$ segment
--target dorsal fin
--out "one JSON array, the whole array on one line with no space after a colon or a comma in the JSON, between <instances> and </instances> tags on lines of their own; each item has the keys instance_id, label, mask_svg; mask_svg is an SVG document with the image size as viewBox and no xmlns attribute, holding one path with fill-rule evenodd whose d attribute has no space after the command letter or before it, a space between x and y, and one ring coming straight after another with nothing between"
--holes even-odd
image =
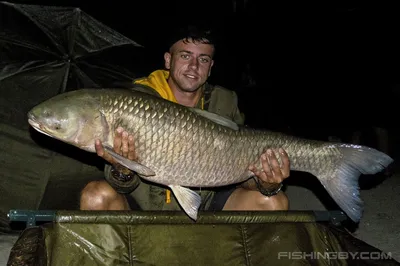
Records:
<instances>
[{"instance_id":1,"label":"dorsal fin","mask_svg":"<svg viewBox=\"0 0 400 266\"><path fill-rule=\"evenodd\" d=\"M225 126L234 130L238 130L239 128L239 127L235 122L224 117L220 115L210 112L201 109L195 108L190 108L191 110L204 117L214 122L223 126Z\"/></svg>"}]
</instances>

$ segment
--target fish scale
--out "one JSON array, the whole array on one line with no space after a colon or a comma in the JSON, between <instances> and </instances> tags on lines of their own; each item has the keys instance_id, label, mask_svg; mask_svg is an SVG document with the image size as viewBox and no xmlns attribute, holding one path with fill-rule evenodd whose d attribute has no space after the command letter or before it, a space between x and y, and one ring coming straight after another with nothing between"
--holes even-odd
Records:
<instances>
[{"instance_id":1,"label":"fish scale","mask_svg":"<svg viewBox=\"0 0 400 266\"><path fill-rule=\"evenodd\" d=\"M208 145L208 148L202 152L204 156L201 158L197 148L193 147L196 142L199 131L193 122L193 113L177 109L172 109L170 113L157 121L164 121L163 125L165 124L176 125L169 127L148 127L149 121L148 117L142 122L136 120L136 124L141 124L138 128L144 128L146 133L142 134L138 133L138 135L142 140L138 145L143 145L146 147L140 151L139 157L145 158L142 163L155 170L157 174L158 181L166 184L175 183L176 178L181 183L182 175L191 175L187 177L190 183L183 185L191 185L192 179L197 179L201 178L205 181L200 181L200 186L206 186L215 185L215 178L210 182L203 176L195 176L207 170L207 165L215 172L219 163L215 161L211 165L207 164L203 164L201 170L194 161L202 161L203 157L209 158L215 147ZM181 158L185 154L187 158L180 160L169 161L161 160L155 160L155 156L153 151L157 148L152 146L154 142L152 138L154 131L160 130L162 128L164 133L164 137L160 142L164 142L172 144L168 150L168 158ZM219 139L218 134L224 131L220 126L218 131L210 131L212 135L209 137L215 141ZM221 157L227 154L226 149L222 149L219 153ZM180 147L180 152L176 153L173 146ZM168 164L170 167L167 166L165 171L159 169ZM222 139L219 146L227 145ZM142 110L145 104L136 106ZM176 171L170 172L171 167ZM221 176L227 175L222 171ZM144 111L139 111L140 115ZM131 132L131 134L136 134L136 132ZM139 115L138 119L142 116ZM129 129L129 125L126 129ZM243 171L243 166L241 170Z\"/></svg>"},{"instance_id":2,"label":"fish scale","mask_svg":"<svg viewBox=\"0 0 400 266\"><path fill-rule=\"evenodd\" d=\"M343 211L353 220L357 222L361 218L363 207L358 188L358 179L361 174L374 174L381 171L393 161L388 155L370 147L340 143L335 143L304 139L280 133L245 127L239 127L230 120L203 110L186 107L139 91L119 89L80 89L55 96L34 107L28 114L28 123L40 132L90 152L94 152L94 138L100 138L111 156L120 163L139 174L143 178L154 183L169 186L183 209L192 219L197 219L197 210L201 203L201 197L188 187L216 187L243 182L254 174L247 169L250 164L255 163L260 167L260 155L269 148L275 149L283 148L289 156L291 170L311 173L317 178ZM115 129L120 126L134 136L136 153L139 159L137 162L128 160L115 153L112 149ZM277 159L281 163L282 157L277 152Z\"/></svg>"}]
</instances>

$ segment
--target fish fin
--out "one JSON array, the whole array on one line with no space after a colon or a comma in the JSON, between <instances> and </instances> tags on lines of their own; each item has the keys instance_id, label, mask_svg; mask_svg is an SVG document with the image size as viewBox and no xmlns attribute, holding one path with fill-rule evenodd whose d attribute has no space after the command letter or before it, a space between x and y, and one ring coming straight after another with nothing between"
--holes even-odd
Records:
<instances>
[{"instance_id":1,"label":"fish fin","mask_svg":"<svg viewBox=\"0 0 400 266\"><path fill-rule=\"evenodd\" d=\"M245 180L245 181L253 177L254 177L254 173L251 171L245 171L242 175L241 173L240 180Z\"/></svg>"},{"instance_id":2,"label":"fish fin","mask_svg":"<svg viewBox=\"0 0 400 266\"><path fill-rule=\"evenodd\" d=\"M201 203L201 198L199 194L192 190L178 185L169 185L177 199L177 200L181 206L188 216L194 220L197 220L197 216L199 207Z\"/></svg>"},{"instance_id":3,"label":"fish fin","mask_svg":"<svg viewBox=\"0 0 400 266\"><path fill-rule=\"evenodd\" d=\"M355 222L359 222L363 212L363 202L360 196L358 180L361 174L375 174L383 170L393 162L393 159L387 155L375 149L364 146L344 144L330 144L330 146L338 149L342 155L341 162L338 168L332 173L327 174L313 173L318 179L343 211Z\"/></svg>"},{"instance_id":4,"label":"fish fin","mask_svg":"<svg viewBox=\"0 0 400 266\"><path fill-rule=\"evenodd\" d=\"M238 124L231 120L217 114L211 112L196 108L190 108L191 110L200 115L214 122L223 126L225 126L234 130L238 130L239 128Z\"/></svg>"},{"instance_id":5,"label":"fish fin","mask_svg":"<svg viewBox=\"0 0 400 266\"><path fill-rule=\"evenodd\" d=\"M145 176L154 176L155 172L151 169L135 161L130 160L114 152L112 148L108 146L104 146L105 149L117 162L133 171L140 175Z\"/></svg>"}]
</instances>

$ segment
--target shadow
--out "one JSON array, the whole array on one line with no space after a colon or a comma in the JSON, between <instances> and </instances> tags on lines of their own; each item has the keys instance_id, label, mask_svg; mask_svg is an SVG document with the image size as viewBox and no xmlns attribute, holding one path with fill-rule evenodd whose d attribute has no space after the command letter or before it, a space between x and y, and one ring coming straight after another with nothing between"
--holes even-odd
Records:
<instances>
[{"instance_id":1,"label":"shadow","mask_svg":"<svg viewBox=\"0 0 400 266\"><path fill-rule=\"evenodd\" d=\"M374 175L361 175L359 179L359 184L360 190L367 190L372 189L378 186L388 178L391 177L385 172L381 172Z\"/></svg>"},{"instance_id":2,"label":"shadow","mask_svg":"<svg viewBox=\"0 0 400 266\"><path fill-rule=\"evenodd\" d=\"M284 181L288 185L301 187L306 188L312 191L315 195L321 202L327 210L331 211L336 210L341 210L337 204L332 198L316 177L308 173L302 172L293 171L290 178ZM380 185L383 181L390 177L383 172L373 175L361 175L359 178L359 184L360 190L368 190ZM359 223L354 222L350 219L345 220L347 221L342 222L342 226L349 232L354 233L359 227ZM394 168L396 166L391 166Z\"/></svg>"},{"instance_id":3,"label":"shadow","mask_svg":"<svg viewBox=\"0 0 400 266\"><path fill-rule=\"evenodd\" d=\"M29 130L31 138L36 144L42 148L55 152L70 158L76 160L80 161L82 163L93 166L101 170L104 168L105 161L95 153L88 152L71 145L45 135L38 132L31 127L29 127ZM94 146L94 140L93 143Z\"/></svg>"},{"instance_id":4,"label":"shadow","mask_svg":"<svg viewBox=\"0 0 400 266\"><path fill-rule=\"evenodd\" d=\"M285 180L286 185L301 187L308 189L314 193L315 195L321 202L327 210L339 210L339 207L326 190L315 176L311 174L305 172L291 171L291 177Z\"/></svg>"}]
</instances>

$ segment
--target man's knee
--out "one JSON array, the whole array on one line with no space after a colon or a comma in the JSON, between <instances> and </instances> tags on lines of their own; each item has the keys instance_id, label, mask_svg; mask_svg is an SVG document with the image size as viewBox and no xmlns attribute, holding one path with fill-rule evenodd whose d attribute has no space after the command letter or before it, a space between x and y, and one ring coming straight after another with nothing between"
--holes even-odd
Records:
<instances>
[{"instance_id":1,"label":"man's knee","mask_svg":"<svg viewBox=\"0 0 400 266\"><path fill-rule=\"evenodd\" d=\"M289 206L289 202L288 198L285 193L282 191L277 194L277 195L270 197L268 197L261 195L258 203L260 204L260 208L264 210L288 210Z\"/></svg>"},{"instance_id":2,"label":"man's knee","mask_svg":"<svg viewBox=\"0 0 400 266\"><path fill-rule=\"evenodd\" d=\"M121 195L116 192L106 181L92 181L87 184L84 188L81 193L80 202L80 210L119 210L128 209L127 203L125 198Z\"/></svg>"},{"instance_id":3,"label":"man's knee","mask_svg":"<svg viewBox=\"0 0 400 266\"><path fill-rule=\"evenodd\" d=\"M263 195L257 191L249 190L242 188L237 188L231 195L228 199L224 207L224 210L253 210L257 211L264 210L271 210L269 211L278 210L288 210L289 206L289 202L287 197L285 193L281 191L276 195L271 197L267 197Z\"/></svg>"}]
</instances>

